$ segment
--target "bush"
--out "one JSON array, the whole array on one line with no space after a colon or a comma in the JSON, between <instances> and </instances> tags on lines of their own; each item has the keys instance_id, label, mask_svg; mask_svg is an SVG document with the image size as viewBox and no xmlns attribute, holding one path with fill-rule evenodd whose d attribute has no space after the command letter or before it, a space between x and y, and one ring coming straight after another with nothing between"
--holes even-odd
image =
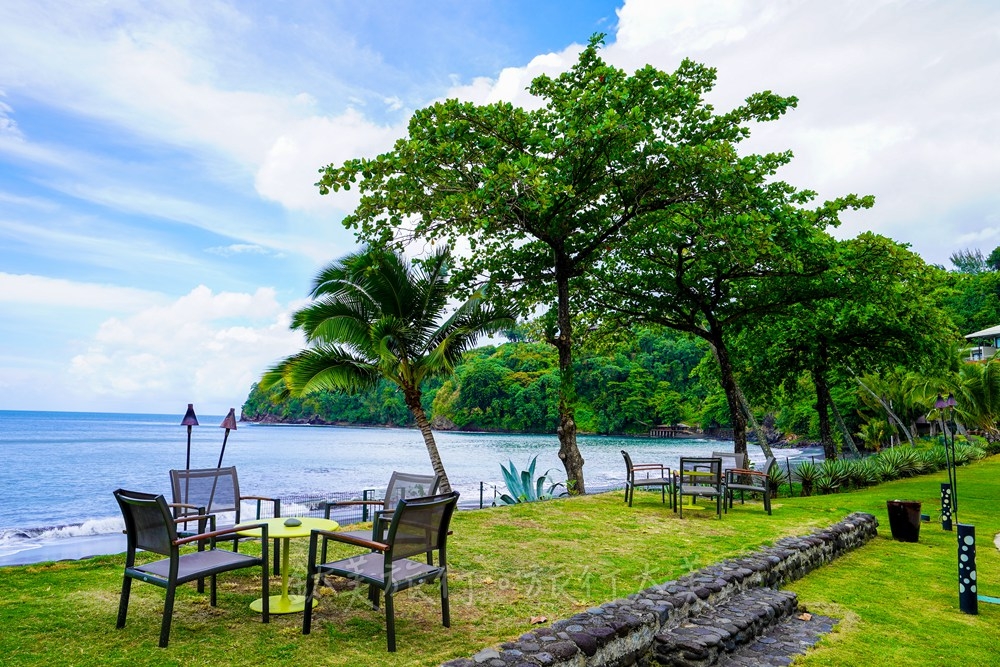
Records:
<instances>
[{"instance_id":1,"label":"bush","mask_svg":"<svg viewBox=\"0 0 1000 667\"><path fill-rule=\"evenodd\" d=\"M803 496L810 496L817 481L821 474L820 467L811 462L805 461L798 464L795 470L794 477L798 479L801 484Z\"/></svg>"},{"instance_id":2,"label":"bush","mask_svg":"<svg viewBox=\"0 0 1000 667\"><path fill-rule=\"evenodd\" d=\"M527 470L518 471L512 461L508 462L510 468L500 465L509 494L501 494L500 499L501 503L508 505L549 499L553 498L555 489L564 484L549 481L549 471L534 479L537 455L530 460ZM546 482L550 482L546 491L545 489Z\"/></svg>"}]
</instances>

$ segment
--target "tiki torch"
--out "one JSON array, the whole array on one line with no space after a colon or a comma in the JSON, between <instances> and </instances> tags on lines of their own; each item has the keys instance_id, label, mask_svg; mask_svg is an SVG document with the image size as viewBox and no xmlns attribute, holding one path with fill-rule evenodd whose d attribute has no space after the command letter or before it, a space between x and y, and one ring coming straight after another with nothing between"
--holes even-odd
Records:
<instances>
[{"instance_id":1,"label":"tiki torch","mask_svg":"<svg viewBox=\"0 0 1000 667\"><path fill-rule=\"evenodd\" d=\"M192 433L192 427L199 425L195 412L193 408L193 404L188 403L187 411L180 425L185 425L187 428L187 445L186 466L186 470L190 470L191 437Z\"/></svg>"},{"instance_id":2,"label":"tiki torch","mask_svg":"<svg viewBox=\"0 0 1000 667\"><path fill-rule=\"evenodd\" d=\"M229 412L220 425L220 427L225 429L225 432L217 468L221 468L226 445L230 431L237 429L237 424L235 416L235 408L230 408Z\"/></svg>"}]
</instances>

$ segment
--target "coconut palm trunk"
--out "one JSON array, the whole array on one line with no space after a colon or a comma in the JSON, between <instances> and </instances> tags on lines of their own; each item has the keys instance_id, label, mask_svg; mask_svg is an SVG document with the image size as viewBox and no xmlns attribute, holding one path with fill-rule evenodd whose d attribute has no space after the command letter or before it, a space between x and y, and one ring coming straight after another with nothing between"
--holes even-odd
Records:
<instances>
[{"instance_id":1,"label":"coconut palm trunk","mask_svg":"<svg viewBox=\"0 0 1000 667\"><path fill-rule=\"evenodd\" d=\"M440 478L439 488L441 493L451 493L452 489L437 447L431 427L421 403L421 395L419 391L404 391L404 399L414 418L416 424L422 435L428 453L432 468Z\"/></svg>"}]
</instances>

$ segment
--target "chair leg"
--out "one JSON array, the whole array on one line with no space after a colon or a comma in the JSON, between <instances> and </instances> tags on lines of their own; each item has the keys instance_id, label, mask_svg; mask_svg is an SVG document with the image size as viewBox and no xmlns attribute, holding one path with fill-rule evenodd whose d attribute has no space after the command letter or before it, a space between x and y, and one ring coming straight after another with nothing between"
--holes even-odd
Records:
<instances>
[{"instance_id":1,"label":"chair leg","mask_svg":"<svg viewBox=\"0 0 1000 667\"><path fill-rule=\"evenodd\" d=\"M387 646L389 652L396 652L393 598L391 590L387 588L385 592L385 605L387 636Z\"/></svg>"},{"instance_id":2,"label":"chair leg","mask_svg":"<svg viewBox=\"0 0 1000 667\"><path fill-rule=\"evenodd\" d=\"M368 597L373 609L377 611L379 608L379 590L374 584L370 584L369 587Z\"/></svg>"},{"instance_id":3,"label":"chair leg","mask_svg":"<svg viewBox=\"0 0 1000 667\"><path fill-rule=\"evenodd\" d=\"M262 608L262 623L269 623L269 578L266 563L262 565Z\"/></svg>"},{"instance_id":4,"label":"chair leg","mask_svg":"<svg viewBox=\"0 0 1000 667\"><path fill-rule=\"evenodd\" d=\"M281 573L280 569L281 551L278 537L273 540L272 555L273 553L273 574L279 577ZM323 562L326 562L324 558ZM325 558L325 551L324 556Z\"/></svg>"},{"instance_id":5,"label":"chair leg","mask_svg":"<svg viewBox=\"0 0 1000 667\"><path fill-rule=\"evenodd\" d=\"M631 508L633 503L634 497L634 492L635 488L633 484L627 488L626 493L628 505Z\"/></svg>"},{"instance_id":6,"label":"chair leg","mask_svg":"<svg viewBox=\"0 0 1000 667\"><path fill-rule=\"evenodd\" d=\"M125 576L123 578L123 582L120 600L119 610L116 627L120 629L125 626L129 601L130 597L130 592L132 581L131 577Z\"/></svg>"},{"instance_id":7,"label":"chair leg","mask_svg":"<svg viewBox=\"0 0 1000 667\"><path fill-rule=\"evenodd\" d=\"M217 606L217 578L215 574L210 577L210 605L214 607Z\"/></svg>"},{"instance_id":8,"label":"chair leg","mask_svg":"<svg viewBox=\"0 0 1000 667\"><path fill-rule=\"evenodd\" d=\"M310 634L311 630L312 611L315 582L315 573L310 565L307 573L306 584L305 605L304 610L302 634ZM267 575L267 571L264 574L266 581Z\"/></svg>"},{"instance_id":9,"label":"chair leg","mask_svg":"<svg viewBox=\"0 0 1000 667\"><path fill-rule=\"evenodd\" d=\"M174 602L176 588L176 584L172 582L167 585L166 597L164 605L163 617L161 627L161 632L158 646L165 649L168 645Z\"/></svg>"},{"instance_id":10,"label":"chair leg","mask_svg":"<svg viewBox=\"0 0 1000 667\"><path fill-rule=\"evenodd\" d=\"M446 571L441 576L441 591L442 613L442 625L445 627L450 627L450 613L449 598Z\"/></svg>"}]
</instances>

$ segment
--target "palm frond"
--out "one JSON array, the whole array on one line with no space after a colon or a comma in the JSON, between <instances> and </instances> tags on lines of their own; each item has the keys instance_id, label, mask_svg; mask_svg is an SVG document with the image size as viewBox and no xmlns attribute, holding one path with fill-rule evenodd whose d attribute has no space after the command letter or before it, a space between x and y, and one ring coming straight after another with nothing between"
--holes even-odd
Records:
<instances>
[{"instance_id":1,"label":"palm frond","mask_svg":"<svg viewBox=\"0 0 1000 667\"><path fill-rule=\"evenodd\" d=\"M368 360L356 357L346 350L334 345L319 345L301 351L287 358L272 368L265 374L265 378L281 378L291 395L300 396L322 389L339 390L351 392L373 387L381 376L379 369Z\"/></svg>"}]
</instances>

